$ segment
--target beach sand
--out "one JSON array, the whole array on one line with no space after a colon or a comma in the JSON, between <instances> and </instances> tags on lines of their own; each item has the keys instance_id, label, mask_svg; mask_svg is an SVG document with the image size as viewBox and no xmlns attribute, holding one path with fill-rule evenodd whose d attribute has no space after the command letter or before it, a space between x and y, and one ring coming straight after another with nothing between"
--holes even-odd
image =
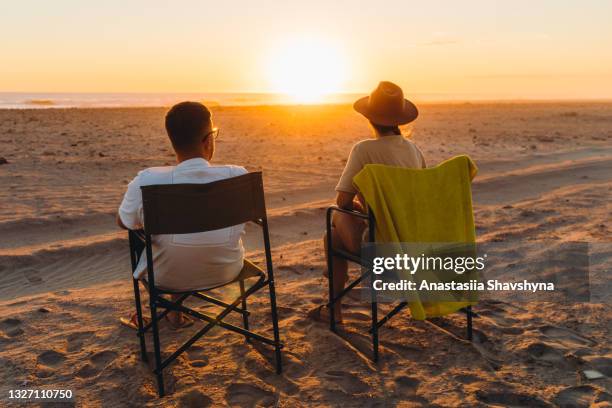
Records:
<instances>
[{"instance_id":1,"label":"beach sand","mask_svg":"<svg viewBox=\"0 0 612 408\"><path fill-rule=\"evenodd\" d=\"M396 317L380 331L381 360L377 366L368 360L368 305L351 298L346 313L347 324L339 337L306 317L308 311L326 299L322 242L325 211L352 144L371 135L367 123L347 106L230 107L214 109L215 121L221 130L215 161L263 171L272 239L284 360L284 374L274 374L272 352L264 345L246 344L242 336L215 329L167 369L167 396L161 400L156 398L155 382L147 364L140 362L137 337L117 321L134 309L126 233L117 229L113 218L127 183L142 168L173 163L174 158L163 128L164 108L0 110L0 156L8 160L0 169L0 399L16 388L57 388L74 390L78 406L94 407L133 406L358 406L611 406L612 376L610 277L612 194L612 103L460 103L421 105L421 116L413 127L413 140L421 147L430 166L458 154L469 154L481 169L472 189L479 242L545 242L553 247L571 241L592 242L591 279L594 301L574 304L526 303L487 300L478 304L474 342L464 341L465 316L455 314L434 323L412 321L408 312ZM252 328L271 333L266 290L251 300ZM175 332L162 323L162 350L170 353L191 331ZM246 241L249 257L262 262L261 240L255 227L249 226ZM605 378L586 380L583 370L601 371ZM527 262L536 253L527 252L513 262Z\"/></svg>"}]
</instances>

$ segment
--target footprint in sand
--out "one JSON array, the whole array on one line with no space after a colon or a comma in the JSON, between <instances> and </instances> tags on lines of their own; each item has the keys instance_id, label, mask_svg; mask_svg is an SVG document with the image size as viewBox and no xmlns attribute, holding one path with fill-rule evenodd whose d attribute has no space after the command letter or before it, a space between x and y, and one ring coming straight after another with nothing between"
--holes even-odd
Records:
<instances>
[{"instance_id":1,"label":"footprint in sand","mask_svg":"<svg viewBox=\"0 0 612 408\"><path fill-rule=\"evenodd\" d=\"M497 310L493 309L491 310L483 310L478 312L483 319L483 321L487 321L494 326L501 332L507 334L514 334L516 335L524 333L524 329L520 327L520 320L504 315L507 313Z\"/></svg>"},{"instance_id":2,"label":"footprint in sand","mask_svg":"<svg viewBox=\"0 0 612 408\"><path fill-rule=\"evenodd\" d=\"M415 395L419 386L421 381L416 378L407 376L399 376L394 378L395 386L396 393L402 396L410 396Z\"/></svg>"},{"instance_id":3,"label":"footprint in sand","mask_svg":"<svg viewBox=\"0 0 612 408\"><path fill-rule=\"evenodd\" d=\"M101 367L106 366L117 358L118 354L116 352L109 350L105 350L100 352L96 353L90 357L90 361L95 365Z\"/></svg>"},{"instance_id":4,"label":"footprint in sand","mask_svg":"<svg viewBox=\"0 0 612 408\"><path fill-rule=\"evenodd\" d=\"M300 359L289 353L285 352L283 356L283 373L289 378L294 379L298 379L310 375L312 370Z\"/></svg>"},{"instance_id":5,"label":"footprint in sand","mask_svg":"<svg viewBox=\"0 0 612 408\"><path fill-rule=\"evenodd\" d=\"M79 332L71 333L67 338L67 352L73 352L81 350L84 342L94 336L94 332L90 331Z\"/></svg>"},{"instance_id":6,"label":"footprint in sand","mask_svg":"<svg viewBox=\"0 0 612 408\"><path fill-rule=\"evenodd\" d=\"M7 318L1 321L0 322L0 327L4 330L6 330L17 326L21 324L21 320L14 318Z\"/></svg>"},{"instance_id":7,"label":"footprint in sand","mask_svg":"<svg viewBox=\"0 0 612 408\"><path fill-rule=\"evenodd\" d=\"M562 345L568 347L568 348L573 347L592 346L596 345L596 342L590 339L588 339L573 331L561 327L551 326L543 326L537 329L544 335L550 339L561 344Z\"/></svg>"},{"instance_id":8,"label":"footprint in sand","mask_svg":"<svg viewBox=\"0 0 612 408\"><path fill-rule=\"evenodd\" d=\"M370 386L354 375L349 372L340 370L332 370L326 372L326 377L330 380L338 384L343 391L350 395L355 394L359 394L367 392L370 388Z\"/></svg>"},{"instance_id":9,"label":"footprint in sand","mask_svg":"<svg viewBox=\"0 0 612 408\"><path fill-rule=\"evenodd\" d=\"M186 353L192 367L203 367L209 364L209 358L206 353L206 351L203 347L199 346L193 346L188 349Z\"/></svg>"},{"instance_id":10,"label":"footprint in sand","mask_svg":"<svg viewBox=\"0 0 612 408\"><path fill-rule=\"evenodd\" d=\"M245 407L268 406L275 406L275 397L272 392L251 384L241 383L233 383L227 388L226 395L226 400L229 406Z\"/></svg>"},{"instance_id":11,"label":"footprint in sand","mask_svg":"<svg viewBox=\"0 0 612 408\"><path fill-rule=\"evenodd\" d=\"M563 365L567 368L574 366L575 362L567 353L571 351L573 355L578 351L587 349L597 343L567 329L559 327L546 325L538 328L538 332L542 333L542 341L533 341L522 349L533 359L548 365L552 364L559 365Z\"/></svg>"},{"instance_id":12,"label":"footprint in sand","mask_svg":"<svg viewBox=\"0 0 612 408\"><path fill-rule=\"evenodd\" d=\"M20 335L24 333L23 329L20 327L22 324L21 320L14 318L8 318L0 321L0 329L9 337L15 337Z\"/></svg>"},{"instance_id":13,"label":"footprint in sand","mask_svg":"<svg viewBox=\"0 0 612 408\"><path fill-rule=\"evenodd\" d=\"M75 372L75 376L82 378L90 378L96 376L106 368L110 363L116 359L118 355L115 351L105 350L94 354L89 358L89 362L80 368Z\"/></svg>"},{"instance_id":14,"label":"footprint in sand","mask_svg":"<svg viewBox=\"0 0 612 408\"><path fill-rule=\"evenodd\" d=\"M476 395L477 399L487 404L502 406L530 407L539 408L546 408L551 407L551 404L534 395L525 394L512 392L513 391L486 391L486 386L476 391Z\"/></svg>"},{"instance_id":15,"label":"footprint in sand","mask_svg":"<svg viewBox=\"0 0 612 408\"><path fill-rule=\"evenodd\" d=\"M47 378L53 376L54 372L51 368L42 366L41 366L36 369L35 376L42 379Z\"/></svg>"},{"instance_id":16,"label":"footprint in sand","mask_svg":"<svg viewBox=\"0 0 612 408\"><path fill-rule=\"evenodd\" d=\"M66 360L66 356L64 353L53 350L47 350L38 355L37 360L38 363L51 367L55 367L60 365Z\"/></svg>"},{"instance_id":17,"label":"footprint in sand","mask_svg":"<svg viewBox=\"0 0 612 408\"><path fill-rule=\"evenodd\" d=\"M557 363L561 362L565 360L563 352L557 348L545 343L539 342L535 342L530 344L524 349L527 354L531 357L536 360L552 363Z\"/></svg>"},{"instance_id":18,"label":"footprint in sand","mask_svg":"<svg viewBox=\"0 0 612 408\"><path fill-rule=\"evenodd\" d=\"M553 402L561 408L588 407L601 403L612 403L612 395L605 391L599 389L587 384L587 385L574 386L563 389L554 397ZM600 406L610 406L601 404Z\"/></svg>"},{"instance_id":19,"label":"footprint in sand","mask_svg":"<svg viewBox=\"0 0 612 408\"><path fill-rule=\"evenodd\" d=\"M74 373L76 377L83 378L90 378L96 376L99 372L99 370L95 367L88 363L87 363L79 369Z\"/></svg>"},{"instance_id":20,"label":"footprint in sand","mask_svg":"<svg viewBox=\"0 0 612 408\"><path fill-rule=\"evenodd\" d=\"M39 284L43 283L43 280L39 275L40 272L36 269L27 269L23 271L23 274L27 281L32 284Z\"/></svg>"},{"instance_id":21,"label":"footprint in sand","mask_svg":"<svg viewBox=\"0 0 612 408\"><path fill-rule=\"evenodd\" d=\"M180 397L179 402L179 407L184 408L204 408L212 405L213 402L211 398L207 396L200 391L196 390L191 390Z\"/></svg>"}]
</instances>

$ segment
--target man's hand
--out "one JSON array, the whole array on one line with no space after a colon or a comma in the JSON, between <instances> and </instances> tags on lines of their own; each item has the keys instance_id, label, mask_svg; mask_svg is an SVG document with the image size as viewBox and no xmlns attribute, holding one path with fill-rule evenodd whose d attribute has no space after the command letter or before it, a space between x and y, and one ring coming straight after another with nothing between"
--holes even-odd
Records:
<instances>
[{"instance_id":1,"label":"man's hand","mask_svg":"<svg viewBox=\"0 0 612 408\"><path fill-rule=\"evenodd\" d=\"M117 212L116 219L117 224L120 228L124 229L128 230L128 229L123 223L118 213Z\"/></svg>"}]
</instances>

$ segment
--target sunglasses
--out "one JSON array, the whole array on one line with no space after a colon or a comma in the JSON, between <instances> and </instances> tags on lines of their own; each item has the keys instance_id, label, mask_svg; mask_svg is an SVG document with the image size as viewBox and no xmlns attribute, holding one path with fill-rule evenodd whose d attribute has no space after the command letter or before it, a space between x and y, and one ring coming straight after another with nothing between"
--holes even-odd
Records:
<instances>
[{"instance_id":1,"label":"sunglasses","mask_svg":"<svg viewBox=\"0 0 612 408\"><path fill-rule=\"evenodd\" d=\"M205 137L212 136L215 141L218 138L219 134L219 128L213 128L212 130L204 135Z\"/></svg>"}]
</instances>

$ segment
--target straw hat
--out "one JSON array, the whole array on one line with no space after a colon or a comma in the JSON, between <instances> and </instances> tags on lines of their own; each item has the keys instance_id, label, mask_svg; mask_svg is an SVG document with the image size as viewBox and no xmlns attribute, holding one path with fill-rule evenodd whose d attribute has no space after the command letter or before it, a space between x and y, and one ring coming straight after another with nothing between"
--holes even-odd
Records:
<instances>
[{"instance_id":1,"label":"straw hat","mask_svg":"<svg viewBox=\"0 0 612 408\"><path fill-rule=\"evenodd\" d=\"M406 124L416 119L418 115L418 111L415 105L404 97L402 89L392 82L384 81L379 83L378 87L368 96L359 99L353 104L354 109L375 124L386 126L397 126Z\"/></svg>"}]
</instances>

